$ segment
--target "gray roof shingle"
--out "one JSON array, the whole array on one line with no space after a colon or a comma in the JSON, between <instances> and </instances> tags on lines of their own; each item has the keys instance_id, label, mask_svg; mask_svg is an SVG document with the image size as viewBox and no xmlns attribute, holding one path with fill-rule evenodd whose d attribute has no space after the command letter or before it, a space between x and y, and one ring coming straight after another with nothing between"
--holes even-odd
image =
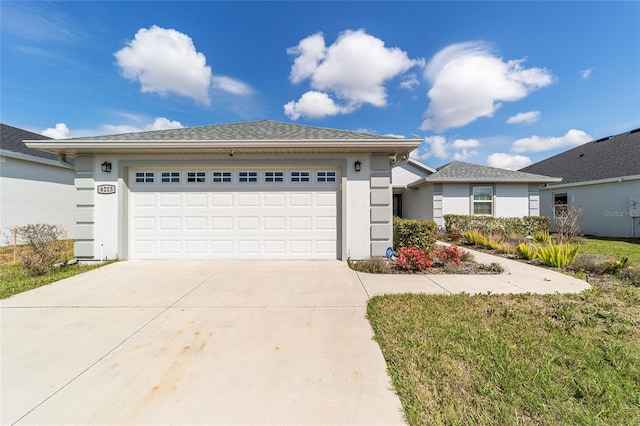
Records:
<instances>
[{"instance_id":1,"label":"gray roof shingle","mask_svg":"<svg viewBox=\"0 0 640 426\"><path fill-rule=\"evenodd\" d=\"M23 143L23 140L48 140L52 138L4 124L0 124L0 149L20 154L23 154L53 160L57 160L57 155L30 148Z\"/></svg>"},{"instance_id":2,"label":"gray roof shingle","mask_svg":"<svg viewBox=\"0 0 640 426\"><path fill-rule=\"evenodd\" d=\"M70 139L71 140L96 141L163 141L167 140L176 141L215 141L264 140L326 140L363 139L367 140L378 139L393 139L392 137L359 132L339 130L267 120L258 121L185 128L153 131Z\"/></svg>"},{"instance_id":3,"label":"gray roof shingle","mask_svg":"<svg viewBox=\"0 0 640 426\"><path fill-rule=\"evenodd\" d=\"M452 162L439 168L436 172L413 184L456 182L517 182L521 183L530 182L532 183L537 182L541 183L554 181L558 179L552 177L536 174L522 172L491 167L457 161Z\"/></svg>"},{"instance_id":4,"label":"gray roof shingle","mask_svg":"<svg viewBox=\"0 0 640 426\"><path fill-rule=\"evenodd\" d=\"M634 130L587 143L551 157L521 169L524 172L547 174L563 177L562 184L569 183L589 181L635 175L640 175L640 128Z\"/></svg>"}]
</instances>

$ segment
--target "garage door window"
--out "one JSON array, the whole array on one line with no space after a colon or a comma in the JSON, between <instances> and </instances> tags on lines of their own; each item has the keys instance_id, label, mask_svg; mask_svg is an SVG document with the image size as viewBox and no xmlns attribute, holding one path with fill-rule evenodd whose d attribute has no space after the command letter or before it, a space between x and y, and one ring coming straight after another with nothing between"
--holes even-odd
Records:
<instances>
[{"instance_id":1,"label":"garage door window","mask_svg":"<svg viewBox=\"0 0 640 426\"><path fill-rule=\"evenodd\" d=\"M136 172L136 182L139 183L153 183L154 181L154 172Z\"/></svg>"},{"instance_id":2,"label":"garage door window","mask_svg":"<svg viewBox=\"0 0 640 426\"><path fill-rule=\"evenodd\" d=\"M336 172L334 171L318 171L317 174L316 178L317 182L323 183L330 182L336 182Z\"/></svg>"},{"instance_id":3,"label":"garage door window","mask_svg":"<svg viewBox=\"0 0 640 426\"><path fill-rule=\"evenodd\" d=\"M243 171L239 172L239 182L242 183L257 183L258 179L258 173L253 171Z\"/></svg>"},{"instance_id":4,"label":"garage door window","mask_svg":"<svg viewBox=\"0 0 640 426\"><path fill-rule=\"evenodd\" d=\"M232 181L232 176L231 172L227 171L222 171L220 172L213 172L213 182L216 183L231 183Z\"/></svg>"},{"instance_id":5,"label":"garage door window","mask_svg":"<svg viewBox=\"0 0 640 426\"><path fill-rule=\"evenodd\" d=\"M310 182L310 172L306 171L292 171L291 174L291 182Z\"/></svg>"},{"instance_id":6,"label":"garage door window","mask_svg":"<svg viewBox=\"0 0 640 426\"><path fill-rule=\"evenodd\" d=\"M284 182L284 172L280 171L269 171L265 172L265 182L270 183L280 183Z\"/></svg>"},{"instance_id":7,"label":"garage door window","mask_svg":"<svg viewBox=\"0 0 640 426\"><path fill-rule=\"evenodd\" d=\"M187 182L190 183L205 183L206 181L206 174L203 170L202 172L187 172Z\"/></svg>"},{"instance_id":8,"label":"garage door window","mask_svg":"<svg viewBox=\"0 0 640 426\"><path fill-rule=\"evenodd\" d=\"M178 172L161 172L161 182L164 183L179 183L180 181L180 173Z\"/></svg>"}]
</instances>

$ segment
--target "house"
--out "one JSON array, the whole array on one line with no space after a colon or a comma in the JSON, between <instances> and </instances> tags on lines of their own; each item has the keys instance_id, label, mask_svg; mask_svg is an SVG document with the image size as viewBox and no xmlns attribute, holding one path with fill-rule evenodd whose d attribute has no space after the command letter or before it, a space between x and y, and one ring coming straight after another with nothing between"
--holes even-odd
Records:
<instances>
[{"instance_id":1,"label":"house","mask_svg":"<svg viewBox=\"0 0 640 426\"><path fill-rule=\"evenodd\" d=\"M59 161L58 156L27 147L22 140L49 140L47 137L4 124L0 124L0 245L13 244L13 228L25 225L43 223L62 226L71 237L73 233L75 197L73 166Z\"/></svg>"},{"instance_id":2,"label":"house","mask_svg":"<svg viewBox=\"0 0 640 426\"><path fill-rule=\"evenodd\" d=\"M27 141L28 147L75 158L76 192L75 254L83 262L111 259L176 258L361 259L381 255L392 245L392 211L391 162L406 157L422 141L264 120L260 121L63 140Z\"/></svg>"},{"instance_id":3,"label":"house","mask_svg":"<svg viewBox=\"0 0 640 426\"><path fill-rule=\"evenodd\" d=\"M548 185L540 189L541 214L554 218L557 212L572 204L582 210L582 233L589 235L615 237L640 237L640 128L623 133L599 139L582 145L521 169L523 172L550 174L563 177L562 182Z\"/></svg>"},{"instance_id":4,"label":"house","mask_svg":"<svg viewBox=\"0 0 640 426\"><path fill-rule=\"evenodd\" d=\"M396 204L401 207L394 212L401 217L435 221L440 228L444 226L444 214L470 215L485 215L505 217L539 216L539 184L559 182L559 178L502 169L455 161L434 170L414 159L406 163L393 168L392 183Z\"/></svg>"}]
</instances>

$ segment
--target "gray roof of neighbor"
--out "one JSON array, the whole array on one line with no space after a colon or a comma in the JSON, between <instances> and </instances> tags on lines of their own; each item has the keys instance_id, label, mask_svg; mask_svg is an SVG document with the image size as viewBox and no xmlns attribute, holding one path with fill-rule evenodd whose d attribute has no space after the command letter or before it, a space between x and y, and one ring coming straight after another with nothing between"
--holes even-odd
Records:
<instances>
[{"instance_id":1,"label":"gray roof of neighbor","mask_svg":"<svg viewBox=\"0 0 640 426\"><path fill-rule=\"evenodd\" d=\"M0 124L0 149L13 152L57 161L57 155L30 148L23 143L23 140L48 140L52 138L4 124Z\"/></svg>"},{"instance_id":2,"label":"gray roof of neighbor","mask_svg":"<svg viewBox=\"0 0 640 426\"><path fill-rule=\"evenodd\" d=\"M417 186L429 183L464 182L503 182L526 183L545 183L557 181L561 179L543 175L528 173L485 166L458 161L454 161L439 168L436 172L409 185L412 186Z\"/></svg>"},{"instance_id":3,"label":"gray roof of neighbor","mask_svg":"<svg viewBox=\"0 0 640 426\"><path fill-rule=\"evenodd\" d=\"M561 184L613 178L636 175L640 175L640 128L627 132L593 141L556 155L521 169L524 172L550 174L563 177Z\"/></svg>"},{"instance_id":4,"label":"gray roof of neighbor","mask_svg":"<svg viewBox=\"0 0 640 426\"><path fill-rule=\"evenodd\" d=\"M277 140L319 140L364 139L368 140L375 139L393 139L392 137L367 133L332 129L266 120L195 127L152 131L71 139L69 140L98 141L203 141Z\"/></svg>"}]
</instances>

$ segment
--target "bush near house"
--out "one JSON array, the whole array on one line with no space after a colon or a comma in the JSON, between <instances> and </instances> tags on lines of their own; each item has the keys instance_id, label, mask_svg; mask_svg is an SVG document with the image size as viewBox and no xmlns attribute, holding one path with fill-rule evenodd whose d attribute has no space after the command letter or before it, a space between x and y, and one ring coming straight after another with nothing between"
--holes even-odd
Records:
<instances>
[{"instance_id":1,"label":"bush near house","mask_svg":"<svg viewBox=\"0 0 640 426\"><path fill-rule=\"evenodd\" d=\"M550 220L548 217L540 216L526 216L521 218L482 216L464 215L446 214L444 216L445 228L447 232L457 232L462 233L472 230L480 230L485 232L489 232L495 230L499 230L503 232L507 235L524 235L547 231L549 230Z\"/></svg>"},{"instance_id":2,"label":"bush near house","mask_svg":"<svg viewBox=\"0 0 640 426\"><path fill-rule=\"evenodd\" d=\"M395 217L393 219L393 239L394 247L397 251L404 247L416 247L428 253L433 252L436 242L437 226L435 222L412 219L406 219Z\"/></svg>"},{"instance_id":3,"label":"bush near house","mask_svg":"<svg viewBox=\"0 0 640 426\"><path fill-rule=\"evenodd\" d=\"M62 227L58 225L44 224L31 224L15 228L19 241L25 244L17 250L18 259L31 276L39 276L47 274L53 267L55 263L68 261L69 259L64 257L65 244L64 240L66 233Z\"/></svg>"}]
</instances>

